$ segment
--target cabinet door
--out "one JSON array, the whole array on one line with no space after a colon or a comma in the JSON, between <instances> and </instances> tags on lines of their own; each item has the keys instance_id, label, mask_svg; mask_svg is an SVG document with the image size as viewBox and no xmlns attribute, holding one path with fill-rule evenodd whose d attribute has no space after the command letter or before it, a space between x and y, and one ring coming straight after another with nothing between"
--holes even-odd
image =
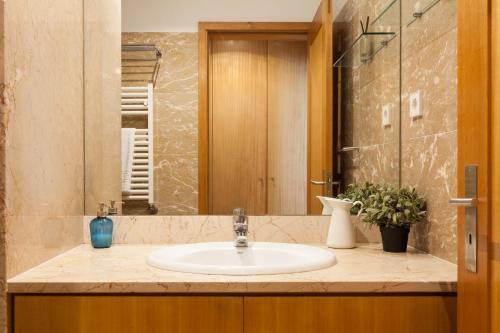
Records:
<instances>
[{"instance_id":1,"label":"cabinet door","mask_svg":"<svg viewBox=\"0 0 500 333\"><path fill-rule=\"evenodd\" d=\"M21 333L93 333L97 332L116 333L154 332L183 333L201 332L206 333L235 333L242 332L243 327L242 306L242 297L194 297L172 296L14 296L14 333Z\"/></svg>"},{"instance_id":2,"label":"cabinet door","mask_svg":"<svg viewBox=\"0 0 500 333\"><path fill-rule=\"evenodd\" d=\"M209 68L210 72L209 143L209 198L210 214L223 215L231 215L233 208L240 207L246 208L248 215L266 215L266 168L267 140L267 41L239 40L213 40L212 44Z\"/></svg>"},{"instance_id":3,"label":"cabinet door","mask_svg":"<svg viewBox=\"0 0 500 333\"><path fill-rule=\"evenodd\" d=\"M338 333L399 333L403 332L412 333L446 333L456 332L456 296L356 296L337 296L335 297L245 297L244 304L244 333L261 333L265 332L282 333Z\"/></svg>"},{"instance_id":4,"label":"cabinet door","mask_svg":"<svg viewBox=\"0 0 500 333\"><path fill-rule=\"evenodd\" d=\"M307 209L307 56L307 41L269 41L268 54L268 84L269 88L268 99L268 215L307 215Z\"/></svg>"}]
</instances>

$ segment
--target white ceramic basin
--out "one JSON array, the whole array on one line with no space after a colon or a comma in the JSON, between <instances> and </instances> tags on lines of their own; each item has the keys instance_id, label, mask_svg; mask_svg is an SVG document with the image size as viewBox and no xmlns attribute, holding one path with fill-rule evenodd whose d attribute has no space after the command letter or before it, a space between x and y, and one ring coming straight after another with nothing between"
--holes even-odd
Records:
<instances>
[{"instance_id":1,"label":"white ceramic basin","mask_svg":"<svg viewBox=\"0 0 500 333\"><path fill-rule=\"evenodd\" d=\"M235 248L232 242L221 242L217 243L201 243L181 245L167 247L154 251L148 258L148 265L167 270L191 273L231 275L247 275L278 274L311 271L325 268L333 265L336 261L335 255L327 250L311 246L296 244L255 242L251 242L248 248Z\"/></svg>"}]
</instances>

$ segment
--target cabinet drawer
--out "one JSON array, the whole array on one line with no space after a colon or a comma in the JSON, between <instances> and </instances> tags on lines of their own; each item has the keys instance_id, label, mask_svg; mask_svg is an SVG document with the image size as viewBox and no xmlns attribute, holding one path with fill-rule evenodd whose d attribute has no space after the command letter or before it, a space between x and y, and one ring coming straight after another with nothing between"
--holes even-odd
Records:
<instances>
[{"instance_id":1,"label":"cabinet drawer","mask_svg":"<svg viewBox=\"0 0 500 333\"><path fill-rule=\"evenodd\" d=\"M67 333L71 332L88 333L104 332L108 333L161 332L189 333L193 332L234 333L242 332L243 326L243 297L151 296L14 296L14 333Z\"/></svg>"},{"instance_id":2,"label":"cabinet drawer","mask_svg":"<svg viewBox=\"0 0 500 333\"><path fill-rule=\"evenodd\" d=\"M284 333L343 333L347 332L352 333L399 333L403 332L426 333L447 333L456 331L456 297L452 296L337 296L333 297L245 297L244 306L244 333L259 333L263 332Z\"/></svg>"}]
</instances>

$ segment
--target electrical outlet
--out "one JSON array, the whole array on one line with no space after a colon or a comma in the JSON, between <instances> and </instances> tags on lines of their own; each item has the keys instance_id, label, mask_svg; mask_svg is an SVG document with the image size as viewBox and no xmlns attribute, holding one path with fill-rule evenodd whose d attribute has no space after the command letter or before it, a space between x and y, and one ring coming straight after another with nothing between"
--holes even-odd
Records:
<instances>
[{"instance_id":1,"label":"electrical outlet","mask_svg":"<svg viewBox=\"0 0 500 333\"><path fill-rule=\"evenodd\" d=\"M392 126L392 106L391 104L387 104L383 106L382 111L382 127L387 127Z\"/></svg>"},{"instance_id":2,"label":"electrical outlet","mask_svg":"<svg viewBox=\"0 0 500 333\"><path fill-rule=\"evenodd\" d=\"M409 101L410 117L413 119L418 118L423 116L423 111L421 97L421 92L419 91L413 92L415 93L410 94Z\"/></svg>"}]
</instances>

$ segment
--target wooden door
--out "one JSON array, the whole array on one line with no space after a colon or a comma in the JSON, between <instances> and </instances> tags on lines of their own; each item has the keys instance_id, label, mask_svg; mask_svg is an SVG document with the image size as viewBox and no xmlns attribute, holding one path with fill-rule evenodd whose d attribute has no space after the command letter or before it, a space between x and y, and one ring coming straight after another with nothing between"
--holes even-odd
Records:
<instances>
[{"instance_id":1,"label":"wooden door","mask_svg":"<svg viewBox=\"0 0 500 333\"><path fill-rule=\"evenodd\" d=\"M159 296L74 296L70 295L62 296L14 296L14 333L69 333L73 332L88 333L98 332L115 333L169 332L184 333L200 332L213 333L243 333L243 302L242 297L235 297Z\"/></svg>"},{"instance_id":2,"label":"wooden door","mask_svg":"<svg viewBox=\"0 0 500 333\"><path fill-rule=\"evenodd\" d=\"M492 150L493 154L492 163L492 211L491 242L490 246L491 250L490 258L491 272L490 276L491 290L491 332L500 333L500 0L494 0L492 8L492 55L493 76L492 85L492 109L493 113L492 128Z\"/></svg>"},{"instance_id":3,"label":"wooden door","mask_svg":"<svg viewBox=\"0 0 500 333\"><path fill-rule=\"evenodd\" d=\"M210 214L225 215L232 214L233 208L244 207L250 215L266 215L267 141L267 41L249 40L212 40L209 70L209 91L210 97L209 118L209 198Z\"/></svg>"},{"instance_id":4,"label":"wooden door","mask_svg":"<svg viewBox=\"0 0 500 333\"><path fill-rule=\"evenodd\" d=\"M269 41L268 52L268 191L268 215L307 215L307 43L303 41Z\"/></svg>"},{"instance_id":5,"label":"wooden door","mask_svg":"<svg viewBox=\"0 0 500 333\"><path fill-rule=\"evenodd\" d=\"M322 206L316 196L325 194L327 184L318 184L326 181L325 173L332 173L333 159L333 82L332 35L332 5L331 0L322 0L313 22L309 40L309 105L308 148L308 214L321 214Z\"/></svg>"},{"instance_id":6,"label":"wooden door","mask_svg":"<svg viewBox=\"0 0 500 333\"><path fill-rule=\"evenodd\" d=\"M492 96L498 97L498 85L495 90L491 89L492 78L491 35L491 0L458 0L458 7L458 163L457 167L458 179L458 195L465 197L465 168L470 165L477 166L477 233L476 242L477 259L476 272L468 271L466 265L465 243L469 241L469 235L465 231L466 216L464 208L458 208L457 244L458 248L458 332L491 332L491 318L498 318L498 312L492 316L492 307L496 302L498 310L498 297L491 293L492 289L491 284L499 281L498 275L493 276L495 266L498 267L495 261L495 239L492 234L493 226L498 227L498 208L491 204L498 193L498 187L492 187L491 183L498 175L498 166L497 161L500 144L497 140L499 127L498 114L492 112ZM493 59L493 64L497 63L498 59Z\"/></svg>"}]
</instances>

